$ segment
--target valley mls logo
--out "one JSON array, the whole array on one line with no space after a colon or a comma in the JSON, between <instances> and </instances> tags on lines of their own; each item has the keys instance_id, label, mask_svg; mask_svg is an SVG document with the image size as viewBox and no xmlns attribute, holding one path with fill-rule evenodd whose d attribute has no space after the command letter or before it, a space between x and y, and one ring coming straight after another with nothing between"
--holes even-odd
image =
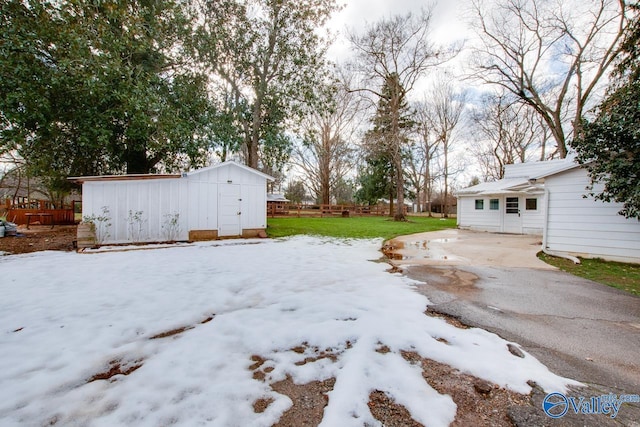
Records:
<instances>
[{"instance_id":1,"label":"valley mls logo","mask_svg":"<svg viewBox=\"0 0 640 427\"><path fill-rule=\"evenodd\" d=\"M550 417L555 419L563 417L568 411L569 405L567 397L561 393L556 393L547 394L543 402L543 409L546 414Z\"/></svg>"},{"instance_id":2,"label":"valley mls logo","mask_svg":"<svg viewBox=\"0 0 640 427\"><path fill-rule=\"evenodd\" d=\"M555 419L563 417L570 409L576 414L582 414L586 415L599 414L610 415L611 418L616 418L622 404L626 402L640 402L640 395L619 395L611 394L588 398L582 397L568 397L558 391L547 395L543 401L542 407L547 416Z\"/></svg>"}]
</instances>

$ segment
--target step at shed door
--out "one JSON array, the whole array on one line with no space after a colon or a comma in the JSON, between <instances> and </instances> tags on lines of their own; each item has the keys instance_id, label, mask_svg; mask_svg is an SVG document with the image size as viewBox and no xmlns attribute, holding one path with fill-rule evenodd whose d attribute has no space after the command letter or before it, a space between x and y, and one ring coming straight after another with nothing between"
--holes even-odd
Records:
<instances>
[{"instance_id":1,"label":"step at shed door","mask_svg":"<svg viewBox=\"0 0 640 427\"><path fill-rule=\"evenodd\" d=\"M241 196L240 185L234 184L219 184L218 226L218 234L220 237L229 236L237 236L241 235Z\"/></svg>"}]
</instances>

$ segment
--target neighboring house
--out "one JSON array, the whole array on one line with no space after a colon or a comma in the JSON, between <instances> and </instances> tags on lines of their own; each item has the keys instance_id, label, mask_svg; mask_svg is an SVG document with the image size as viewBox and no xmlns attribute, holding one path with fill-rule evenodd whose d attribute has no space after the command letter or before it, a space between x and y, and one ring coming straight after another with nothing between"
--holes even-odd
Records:
<instances>
[{"instance_id":1,"label":"neighboring house","mask_svg":"<svg viewBox=\"0 0 640 427\"><path fill-rule=\"evenodd\" d=\"M484 183L458 191L458 226L463 229L522 234L538 234L543 236L543 250L563 256L578 256L586 258L600 258L617 261L640 263L640 222L636 219L627 219L617 213L622 209L622 204L598 201L590 197L584 197L591 182L586 170L572 159L507 165L504 179L494 182ZM598 183L594 189L598 193Z\"/></svg>"},{"instance_id":2,"label":"neighboring house","mask_svg":"<svg viewBox=\"0 0 640 427\"><path fill-rule=\"evenodd\" d=\"M253 237L266 228L266 186L274 178L253 169L230 161L182 174L156 174L82 177L68 178L75 182L82 183L83 217L104 218L100 221L106 229L102 237L102 243L124 243L136 241L203 240L225 237Z\"/></svg>"},{"instance_id":3,"label":"neighboring house","mask_svg":"<svg viewBox=\"0 0 640 427\"><path fill-rule=\"evenodd\" d=\"M290 201L282 194L273 193L269 193L267 196L267 211L269 215L283 215L288 213L287 208Z\"/></svg>"}]
</instances>

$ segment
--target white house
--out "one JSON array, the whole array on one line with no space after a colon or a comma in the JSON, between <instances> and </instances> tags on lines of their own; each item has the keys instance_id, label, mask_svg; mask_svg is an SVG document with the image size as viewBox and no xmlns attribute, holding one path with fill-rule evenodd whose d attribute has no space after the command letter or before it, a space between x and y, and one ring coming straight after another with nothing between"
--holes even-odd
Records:
<instances>
[{"instance_id":1,"label":"white house","mask_svg":"<svg viewBox=\"0 0 640 427\"><path fill-rule=\"evenodd\" d=\"M586 187L590 185L591 181L586 170L576 165L572 168L549 175L545 179L545 187L547 210L545 217L545 228L543 238L543 247L547 252L563 255L579 256L585 258L600 258L614 261L640 263L640 221L636 219L628 219L618 213L624 205L620 203L608 203L596 200L592 197L583 197L587 192ZM593 187L596 193L603 187L597 184Z\"/></svg>"},{"instance_id":2,"label":"white house","mask_svg":"<svg viewBox=\"0 0 640 427\"><path fill-rule=\"evenodd\" d=\"M230 161L182 174L159 174L77 177L68 179L82 184L82 218L93 218L103 243L124 243L136 241L144 242L174 240L204 240L225 237L253 237L266 228L266 183L274 178L253 169Z\"/></svg>"},{"instance_id":3,"label":"white house","mask_svg":"<svg viewBox=\"0 0 640 427\"><path fill-rule=\"evenodd\" d=\"M571 158L553 161L506 165L504 178L498 181L479 184L456 192L458 203L457 221L459 228L485 231L524 234L538 234L543 236L543 250L562 256L578 256L586 258L598 258L626 262L640 262L640 220L625 218L617 213L622 209L622 204L597 201L591 197L584 197L591 182L586 170Z\"/></svg>"},{"instance_id":4,"label":"white house","mask_svg":"<svg viewBox=\"0 0 640 427\"><path fill-rule=\"evenodd\" d=\"M523 234L543 234L545 218L544 177L556 171L564 170L569 167L575 167L575 163L566 160L513 164L505 166L504 178L498 181L482 183L456 192L458 200L457 221L459 228L496 232Z\"/></svg>"}]
</instances>

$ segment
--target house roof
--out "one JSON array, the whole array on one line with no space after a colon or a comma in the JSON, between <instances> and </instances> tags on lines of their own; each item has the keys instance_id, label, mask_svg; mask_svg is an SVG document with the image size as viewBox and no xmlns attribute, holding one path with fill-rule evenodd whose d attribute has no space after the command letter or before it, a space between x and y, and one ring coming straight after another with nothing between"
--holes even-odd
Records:
<instances>
[{"instance_id":1,"label":"house roof","mask_svg":"<svg viewBox=\"0 0 640 427\"><path fill-rule=\"evenodd\" d=\"M270 181L274 181L275 178L249 167L237 163L232 161L227 161L222 163L199 169L183 174L138 174L116 175L87 176L73 177L66 178L70 181L81 184L85 182L98 181L113 181L136 180L169 179L179 178L183 176L191 176L202 172L224 167L231 165L263 177Z\"/></svg>"},{"instance_id":2,"label":"house roof","mask_svg":"<svg viewBox=\"0 0 640 427\"><path fill-rule=\"evenodd\" d=\"M505 173L503 179L496 181L483 183L456 191L455 195L492 195L522 193L531 193L540 192L544 189L542 185L545 177L557 174L581 166L572 158L541 162L535 162L505 165Z\"/></svg>"},{"instance_id":3,"label":"house roof","mask_svg":"<svg viewBox=\"0 0 640 427\"><path fill-rule=\"evenodd\" d=\"M279 194L272 193L268 194L267 195L267 201L270 202L286 202L290 201L282 194Z\"/></svg>"},{"instance_id":4,"label":"house roof","mask_svg":"<svg viewBox=\"0 0 640 427\"><path fill-rule=\"evenodd\" d=\"M539 179L580 166L579 165L572 156L564 159L538 162L530 162L505 165L504 179L515 178Z\"/></svg>"}]
</instances>

